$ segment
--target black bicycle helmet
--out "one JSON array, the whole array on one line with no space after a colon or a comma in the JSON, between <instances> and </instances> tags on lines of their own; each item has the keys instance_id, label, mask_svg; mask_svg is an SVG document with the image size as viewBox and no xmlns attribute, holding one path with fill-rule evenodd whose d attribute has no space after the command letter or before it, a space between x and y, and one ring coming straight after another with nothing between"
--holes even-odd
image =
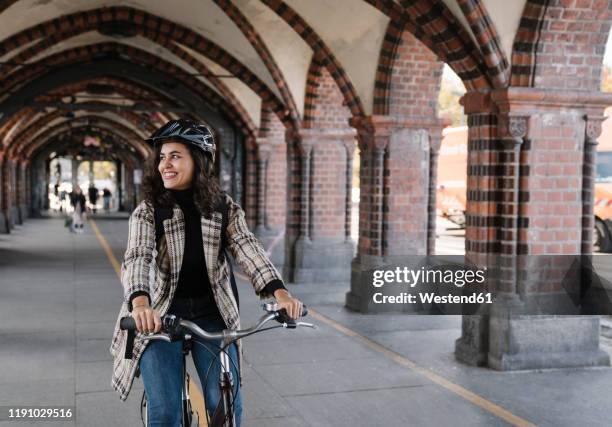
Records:
<instances>
[{"instance_id":1,"label":"black bicycle helmet","mask_svg":"<svg viewBox=\"0 0 612 427\"><path fill-rule=\"evenodd\" d=\"M210 153L213 159L215 154L216 146L212 132L206 125L196 123L190 120L183 119L172 120L167 123L154 132L146 141L155 145L166 140L173 139L188 143L199 148L205 152Z\"/></svg>"}]
</instances>

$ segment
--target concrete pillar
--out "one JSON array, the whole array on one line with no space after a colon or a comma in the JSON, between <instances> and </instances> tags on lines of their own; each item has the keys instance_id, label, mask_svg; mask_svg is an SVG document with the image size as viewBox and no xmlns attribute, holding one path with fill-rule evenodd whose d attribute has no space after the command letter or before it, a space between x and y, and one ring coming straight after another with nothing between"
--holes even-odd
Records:
<instances>
[{"instance_id":1,"label":"concrete pillar","mask_svg":"<svg viewBox=\"0 0 612 427\"><path fill-rule=\"evenodd\" d=\"M371 273L373 269L392 264L406 265L410 256L427 254L427 232L428 228L430 140L428 129L437 123L431 122L418 123L401 118L385 116L372 116L353 123L360 135L361 172L360 225L357 255L352 263L351 288L346 297L347 308L363 312L378 312L398 309L388 304L374 304L372 298L373 290ZM407 303L402 309L411 310L411 306Z\"/></svg>"},{"instance_id":2,"label":"concrete pillar","mask_svg":"<svg viewBox=\"0 0 612 427\"><path fill-rule=\"evenodd\" d=\"M513 88L489 93L469 93L463 98L469 126L468 161L468 190L466 224L466 257L480 267L501 266L490 284L499 293L495 303L479 315L463 317L461 337L457 340L455 354L458 359L468 364L483 365L499 370L533 369L609 365L609 356L599 348L599 316L560 315L553 310L534 315L534 300L541 304L543 300L556 309L566 294L563 281L566 270L555 265L554 256L567 255L590 256L591 246L585 244L585 223L592 227L592 203L583 204L583 197L592 197L592 180L593 151L591 139L595 138L596 130L589 131L585 117L600 117L605 107L612 103L610 97L600 93L551 91L528 88Z\"/></svg>"},{"instance_id":3,"label":"concrete pillar","mask_svg":"<svg viewBox=\"0 0 612 427\"><path fill-rule=\"evenodd\" d=\"M353 244L346 232L347 216L350 222L350 207L346 201L350 194L346 192L350 187L350 180L347 184L347 168L351 162L345 145L356 139L354 129L304 129L299 132L299 148L301 163L300 179L301 185L299 236L294 247L294 278L295 282L348 281L350 277L350 262L353 255Z\"/></svg>"}]
</instances>

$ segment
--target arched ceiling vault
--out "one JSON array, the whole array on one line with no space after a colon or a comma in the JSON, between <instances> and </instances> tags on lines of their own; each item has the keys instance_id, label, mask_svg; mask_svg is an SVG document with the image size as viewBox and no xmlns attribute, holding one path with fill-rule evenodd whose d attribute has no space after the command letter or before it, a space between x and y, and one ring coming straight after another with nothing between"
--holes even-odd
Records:
<instances>
[{"instance_id":1,"label":"arched ceiling vault","mask_svg":"<svg viewBox=\"0 0 612 427\"><path fill-rule=\"evenodd\" d=\"M0 105L1 111L8 112L0 121L7 119L24 105L33 105L34 100L42 94L76 81L111 77L129 81L135 79L139 84L162 94L176 103L176 107L169 105L154 108L153 111L169 111L198 116L203 120L213 111L219 111L230 117L246 133L252 132L254 128L240 112L210 88L182 71L177 67L149 54L127 46L107 43L73 49L40 60L18 73L14 73L3 80L4 86L13 91ZM120 55L127 55L123 59Z\"/></svg>"},{"instance_id":2,"label":"arched ceiling vault","mask_svg":"<svg viewBox=\"0 0 612 427\"><path fill-rule=\"evenodd\" d=\"M127 127L115 121L102 117L90 115L84 117L90 118L90 124L84 125L74 125L69 121L62 121L52 126L25 143L22 148L24 158L30 158L46 144L55 140L59 135L90 134L94 135L97 133L103 134L111 139L116 138L120 139L126 144L122 149L128 149L144 160L151 151L151 149L145 145L137 134Z\"/></svg>"},{"instance_id":3,"label":"arched ceiling vault","mask_svg":"<svg viewBox=\"0 0 612 427\"><path fill-rule=\"evenodd\" d=\"M142 142L149 134L140 128L143 119L137 114L130 112L123 112L119 113L109 112L92 112L81 110L74 114L74 117L66 117L63 111L56 110L49 113L40 113L33 116L28 126L24 126L20 132L16 132L13 137L7 144L7 151L10 156L18 157L30 141L44 134L50 128L57 124L67 122L74 126L90 125L95 126L97 122L96 118L103 118L121 125L130 130L137 138L134 142ZM105 104L97 101L97 105L103 106Z\"/></svg>"},{"instance_id":4,"label":"arched ceiling vault","mask_svg":"<svg viewBox=\"0 0 612 427\"><path fill-rule=\"evenodd\" d=\"M184 102L177 93L170 93L162 84L172 72L190 86L200 99L192 100L189 108L199 118L198 105L204 103L222 110L247 134L255 135L260 123L262 109L271 109L287 127L299 127L303 118L309 66L314 60L328 69L353 116L385 113L385 108L375 107L384 102L375 95L388 83L384 68L393 64L383 56L393 54L398 32L410 31L462 77L468 88L499 87L508 82L511 48L526 0L503 2L495 0L185 0L78 0L0 0L0 62L2 94L13 99L22 88L32 88L48 76L76 66L98 61L106 55L115 54L117 60L130 61L158 70L164 76L145 84L133 76L117 73L111 78L135 81L147 87L151 94L163 94L179 106ZM16 129L36 123L28 107L33 97L20 99L21 105L0 104L0 138L8 138ZM181 111L159 111L164 119L181 116ZM39 84L36 96L48 95L48 90ZM100 75L88 79L108 79L109 75ZM67 88L61 95L70 95ZM132 111L144 116L143 111Z\"/></svg>"},{"instance_id":5,"label":"arched ceiling vault","mask_svg":"<svg viewBox=\"0 0 612 427\"><path fill-rule=\"evenodd\" d=\"M143 160L139 153L133 151L128 142L124 137L105 129L99 129L99 135L104 139L106 146L106 151L98 151L91 149L75 147L75 129L71 129L57 132L52 139L47 139L45 143L38 145L26 162L28 163L35 159L46 159L59 156L74 155L80 156L84 159L113 160L119 160L127 165L131 167L140 164ZM81 131L76 128L76 132Z\"/></svg>"}]
</instances>

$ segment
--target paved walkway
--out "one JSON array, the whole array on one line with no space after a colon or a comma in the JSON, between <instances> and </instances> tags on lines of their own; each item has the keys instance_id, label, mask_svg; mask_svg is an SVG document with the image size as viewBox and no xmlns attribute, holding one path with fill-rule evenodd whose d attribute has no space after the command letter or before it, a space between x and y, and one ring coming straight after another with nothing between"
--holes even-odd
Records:
<instances>
[{"instance_id":1,"label":"paved walkway","mask_svg":"<svg viewBox=\"0 0 612 427\"><path fill-rule=\"evenodd\" d=\"M314 310L310 320L320 325L318 330L272 331L245 339L246 360L244 394L244 426L495 426L532 424L547 426L609 426L612 415L612 369L599 368L535 372L505 373L464 366L454 361L453 348L460 331L460 318L451 316L360 315L346 311L342 305L348 284L336 285L292 285L290 291L299 296ZM111 360L108 349L115 317L123 296L118 276L89 224L82 236L68 233L61 218L32 219L9 235L0 236L0 406L76 405L76 426L139 426L140 379L126 404L110 389ZM94 220L116 259L122 260L127 231L126 218L101 218ZM243 323L247 325L260 315L259 306L247 283L240 280ZM47 421L29 424L48 425ZM21 421L14 426L30 425ZM4 420L2 427L13 424Z\"/></svg>"}]
</instances>

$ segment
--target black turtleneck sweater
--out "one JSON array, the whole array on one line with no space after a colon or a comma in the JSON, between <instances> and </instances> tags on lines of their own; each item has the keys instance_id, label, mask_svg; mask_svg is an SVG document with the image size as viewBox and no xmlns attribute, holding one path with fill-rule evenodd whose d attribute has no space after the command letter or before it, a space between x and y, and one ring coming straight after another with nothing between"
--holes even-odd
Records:
<instances>
[{"instance_id":1,"label":"black turtleneck sweater","mask_svg":"<svg viewBox=\"0 0 612 427\"><path fill-rule=\"evenodd\" d=\"M205 297L212 294L210 281L207 272L207 267L205 263L201 226L201 215L194 203L193 198L193 193L191 189L185 190L176 190L172 191L173 196L180 207L183 213L185 221L185 240L184 253L177 288L175 295L176 298L198 298Z\"/></svg>"},{"instance_id":2,"label":"black turtleneck sweater","mask_svg":"<svg viewBox=\"0 0 612 427\"><path fill-rule=\"evenodd\" d=\"M182 210L185 222L185 242L183 259L176 291L174 296L175 300L198 300L199 305L206 305L201 307L201 313L219 313L213 296L204 255L201 225L201 214L193 201L193 192L191 188L186 190L170 190L176 202ZM274 280L266 285L265 292L272 296L277 289L285 289L281 280ZM130 296L130 302L139 295L149 295L145 292L139 290Z\"/></svg>"}]
</instances>

